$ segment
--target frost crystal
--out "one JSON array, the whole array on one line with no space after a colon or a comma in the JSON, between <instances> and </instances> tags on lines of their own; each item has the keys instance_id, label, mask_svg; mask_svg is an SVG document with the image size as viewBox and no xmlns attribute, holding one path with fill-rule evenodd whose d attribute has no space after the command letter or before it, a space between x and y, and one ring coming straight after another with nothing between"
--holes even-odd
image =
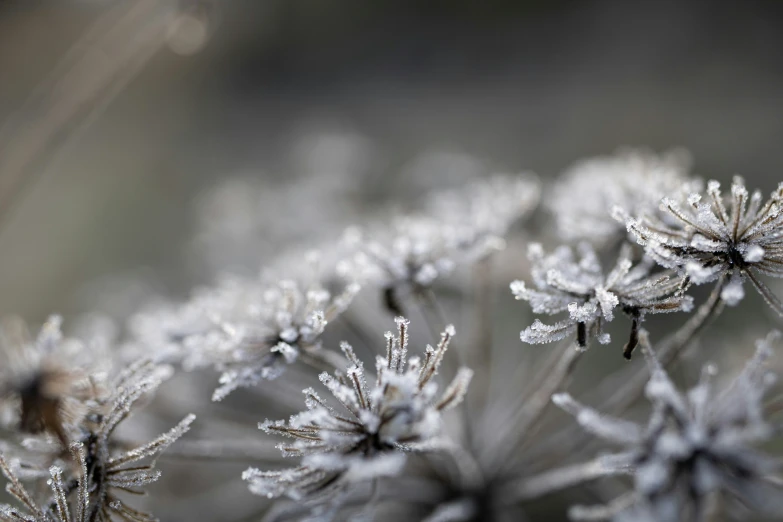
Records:
<instances>
[{"instance_id":1,"label":"frost crystal","mask_svg":"<svg viewBox=\"0 0 783 522\"><path fill-rule=\"evenodd\" d=\"M155 389L170 372L148 361L133 364L106 386L95 382L95 396L85 401L86 412L77 441L70 444L71 454L78 467L76 473L55 465L49 469L51 497L43 502L36 502L21 484L8 462L0 455L0 467L10 482L10 493L25 506L29 516L8 505L0 505L0 520L47 522L77 522L121 520L131 520L141 522L155 522L155 517L131 507L118 497L118 493L144 494L142 487L157 481L161 473L154 468L157 456L187 431L195 416L189 415L168 432L145 444L129 450L117 451L118 443L112 438L117 426L130 416L138 400ZM147 458L148 463L139 463Z\"/></svg>"},{"instance_id":2,"label":"frost crystal","mask_svg":"<svg viewBox=\"0 0 783 522\"><path fill-rule=\"evenodd\" d=\"M684 205L671 198L664 198L660 208L669 214L669 222L651 217L636 217L617 211L617 215L625 220L628 230L653 258L663 266L680 270L696 285L724 278L729 279L722 290L722 298L729 305L737 304L744 295L742 283L747 278L775 311L783 316L783 306L756 274L764 274L780 278L783 274L783 183L765 203L759 190L750 196L741 177L734 177L728 209L718 182L710 180L705 194L693 193Z\"/></svg>"},{"instance_id":3,"label":"frost crystal","mask_svg":"<svg viewBox=\"0 0 783 522\"><path fill-rule=\"evenodd\" d=\"M482 257L500 244L495 236L477 235L472 228L449 224L425 217L407 217L395 220L392 233L385 239L375 239L364 242L359 240L358 251L354 257L346 262L344 269L356 274L363 280L371 281L385 290L387 308L399 315L403 310L398 300L400 296L408 294L423 295L436 280L450 274L459 262L469 262Z\"/></svg>"},{"instance_id":4,"label":"frost crystal","mask_svg":"<svg viewBox=\"0 0 783 522\"><path fill-rule=\"evenodd\" d=\"M770 476L779 467L776 461L750 447L771 438L774 430L764 419L762 399L766 391L774 381L774 377L764 369L764 363L771 353L770 345L777 334L757 343L757 353L730 384L719 391L713 389L712 379L716 369L709 364L704 368L700 382L686 394L677 390L651 350L643 332L641 342L652 376L646 387L646 395L654 407L646 426L604 415L577 402L567 394L557 394L552 397L554 403L576 417L579 424L588 432L623 448L622 452L609 456L617 470L634 469L635 489L629 501L614 502L608 507L590 508L576 507L571 511L572 518L587 520L590 512L603 512L605 517L617 520L654 520L660 522L684 520L702 520L708 494L719 493L735 498L747 506L770 513L780 512L781 505L774 499L779 498Z\"/></svg>"},{"instance_id":5,"label":"frost crystal","mask_svg":"<svg viewBox=\"0 0 783 522\"><path fill-rule=\"evenodd\" d=\"M430 197L427 208L430 215L444 222L451 223L462 223L486 234L504 236L511 225L534 209L539 200L541 190L539 180L530 173L516 176L497 175L469 183L463 188L437 192Z\"/></svg>"},{"instance_id":6,"label":"frost crystal","mask_svg":"<svg viewBox=\"0 0 783 522\"><path fill-rule=\"evenodd\" d=\"M603 324L613 320L615 308L619 308L633 319L631 337L625 351L628 358L636 344L639 323L647 313L661 313L690 310L692 306L691 297L683 295L683 279L672 272L651 274L649 263L632 264L630 247L623 248L614 268L605 276L593 247L588 243L581 243L578 248L579 259L570 248L563 245L547 256L539 244L531 244L528 253L532 266L533 289L521 281L513 281L510 286L515 299L529 301L534 313L553 315L568 311L568 318L549 326L537 320L521 333L522 342L534 344L547 343L563 339L576 333L578 346L586 347L590 338L595 337L603 344L609 343L609 336L603 332Z\"/></svg>"},{"instance_id":7,"label":"frost crystal","mask_svg":"<svg viewBox=\"0 0 783 522\"><path fill-rule=\"evenodd\" d=\"M383 288L386 307L396 315L404 315L400 299L404 295L424 296L438 279L448 276L458 265L472 263L505 246L503 236L513 222L532 210L538 200L540 189L537 181L531 176L509 177L498 176L468 185L467 189L448 191L431 196L426 213L401 217L394 220L391 227L385 224L367 235L370 239L364 240L358 231L351 231L347 239L356 246L357 253L344 263L343 269Z\"/></svg>"},{"instance_id":8,"label":"frost crystal","mask_svg":"<svg viewBox=\"0 0 783 522\"><path fill-rule=\"evenodd\" d=\"M279 446L284 455L302 458L300 467L276 471L263 471L251 468L244 472L243 478L248 481L252 492L272 498L286 495L295 499L311 499L346 489L349 485L372 478L398 474L405 460L405 452L436 448L441 425L441 412L460 404L473 374L468 368L460 369L450 385L440 395L434 379L454 332L452 327L447 328L436 347L427 346L423 357L408 357L408 320L397 318L397 335L386 333L386 355L377 357L374 383L369 382L362 362L356 356L350 345L343 343L341 347L350 365L345 372L321 373L320 380L337 402L333 406L311 388L304 390L307 410L291 417L288 423L266 421L258 426L266 432L291 437L293 442Z\"/></svg>"},{"instance_id":9,"label":"frost crystal","mask_svg":"<svg viewBox=\"0 0 783 522\"><path fill-rule=\"evenodd\" d=\"M156 520L153 516L139 511L127 505L115 494L122 492L139 495L145 493L141 488L158 480L160 473L155 467L157 457L188 430L195 418L192 414L187 416L172 429L147 443L129 450L117 451L113 435L119 424L131 416L138 401L147 394L154 391L170 373L169 368L156 365L149 361L139 361L123 371L108 385L109 395L96 398L90 406L89 420L83 441L86 462L82 476L88 476L91 483L87 504L93 514L89 520L109 520L116 519L152 522ZM150 462L143 464L139 462L146 459Z\"/></svg>"},{"instance_id":10,"label":"frost crystal","mask_svg":"<svg viewBox=\"0 0 783 522\"><path fill-rule=\"evenodd\" d=\"M21 482L19 478L3 455L0 453L0 469L8 481L6 489L8 493L21 503L24 507L23 511L13 506L6 504L0 504L0 520L11 522L90 522L88 482L81 480L72 486L66 486L63 480L63 469L58 466L52 466L49 470L50 479L46 482L50 488L51 498L45 505L37 503ZM75 460L80 466L82 476L86 475L87 466L83 447L79 443L71 446L71 453ZM70 503L67 496L76 487L77 502Z\"/></svg>"},{"instance_id":11,"label":"frost crystal","mask_svg":"<svg viewBox=\"0 0 783 522\"><path fill-rule=\"evenodd\" d=\"M651 215L656 214L660 198L674 194L688 187L691 191L699 183L688 178L690 163L689 155L683 151L674 150L660 155L644 150L623 149L611 156L590 158L577 163L566 171L545 200L547 207L555 219L559 235L564 241L586 240L598 245L604 245L623 238L624 232L622 225L611 219L611 210L616 207L627 213Z\"/></svg>"},{"instance_id":12,"label":"frost crystal","mask_svg":"<svg viewBox=\"0 0 783 522\"><path fill-rule=\"evenodd\" d=\"M222 373L220 380L221 386L214 391L213 400L220 400L239 387L253 386L262 380L276 378L304 352L316 357L320 351L320 338L327 324L345 310L360 288L356 283L345 283L337 293L332 293L314 277L309 281L286 279L269 281L270 277L252 280L237 277L224 279L219 285L198 291L179 314L169 314L168 330L156 332L154 328L140 329L146 339L158 340L157 345L166 345L166 340L179 343L185 358L183 362L186 367L214 366ZM307 261L313 270L319 259L316 253Z\"/></svg>"}]
</instances>

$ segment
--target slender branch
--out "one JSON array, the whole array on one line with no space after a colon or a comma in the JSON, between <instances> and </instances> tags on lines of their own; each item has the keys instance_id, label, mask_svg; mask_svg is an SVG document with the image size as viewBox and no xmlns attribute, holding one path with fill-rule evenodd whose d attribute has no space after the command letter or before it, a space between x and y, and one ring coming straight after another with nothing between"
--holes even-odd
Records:
<instances>
[{"instance_id":1,"label":"slender branch","mask_svg":"<svg viewBox=\"0 0 783 522\"><path fill-rule=\"evenodd\" d=\"M534 476L521 479L508 485L505 492L501 497L507 500L508 504L513 504L525 501L533 500L552 493L599 478L612 475L617 475L620 471L615 467L607 466L604 458L599 458L588 462L572 465L550 470Z\"/></svg>"},{"instance_id":2,"label":"slender branch","mask_svg":"<svg viewBox=\"0 0 783 522\"><path fill-rule=\"evenodd\" d=\"M783 304L780 300L767 286L763 281L759 280L753 270L746 270L744 273L746 274L759 294L763 297L766 302L779 316L783 317Z\"/></svg>"},{"instance_id":3,"label":"slender branch","mask_svg":"<svg viewBox=\"0 0 783 522\"><path fill-rule=\"evenodd\" d=\"M260 439L236 441L202 440L197 441L187 440L180 440L161 455L162 459L209 460L234 461L246 462L249 460L254 461L279 462L281 455L280 451L276 447L277 443L271 440ZM131 447L135 447L132 442L127 442Z\"/></svg>"},{"instance_id":4,"label":"slender branch","mask_svg":"<svg viewBox=\"0 0 783 522\"><path fill-rule=\"evenodd\" d=\"M421 313L433 339L433 343L437 343L440 338L440 335L444 330L448 323L445 313L439 304L436 295L431 289L427 289L419 295L417 301Z\"/></svg>"},{"instance_id":5,"label":"slender branch","mask_svg":"<svg viewBox=\"0 0 783 522\"><path fill-rule=\"evenodd\" d=\"M482 483L484 479L484 473L479 463L471 453L456 443L447 444L445 448L453 460L459 472L462 485L465 489L470 489Z\"/></svg>"},{"instance_id":6,"label":"slender branch","mask_svg":"<svg viewBox=\"0 0 783 522\"><path fill-rule=\"evenodd\" d=\"M338 316L338 323L344 327L347 333L353 335L360 344L369 347L375 346L376 341L375 336L356 319L350 308Z\"/></svg>"}]
</instances>

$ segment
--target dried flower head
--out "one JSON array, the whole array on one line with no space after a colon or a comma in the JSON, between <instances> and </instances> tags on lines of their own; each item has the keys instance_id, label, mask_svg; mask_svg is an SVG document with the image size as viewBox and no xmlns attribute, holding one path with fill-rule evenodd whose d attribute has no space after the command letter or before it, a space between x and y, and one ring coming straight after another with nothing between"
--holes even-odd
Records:
<instances>
[{"instance_id":1,"label":"dried flower head","mask_svg":"<svg viewBox=\"0 0 783 522\"><path fill-rule=\"evenodd\" d=\"M182 348L184 365L188 368L212 365L222 372L219 386L213 394L213 400L220 400L239 387L253 386L262 380L276 378L301 355L317 357L321 347L320 339L328 323L345 310L359 290L358 283L345 283L335 294L328 290L314 274L318 273L318 256L314 252L308 262L311 270L309 279L274 279L269 275L252 280L239 277L227 278L214 287L202 289L178 312L169 312L165 317L169 319L157 326L166 328L164 332L157 331L153 322L146 321L153 331L141 329L142 339L159 339L158 345L168 346L167 340L177 342Z\"/></svg>"},{"instance_id":2,"label":"dried flower head","mask_svg":"<svg viewBox=\"0 0 783 522\"><path fill-rule=\"evenodd\" d=\"M114 433L119 424L131 415L140 398L155 390L170 373L170 369L156 365L148 361L140 361L130 366L109 383L95 382L94 390L95 396L85 402L87 412L73 437L78 440L70 445L72 457L77 466L54 464L49 470L51 478L48 482L51 495L42 502L36 502L22 486L8 462L0 458L3 471L10 482L10 491L31 514L26 516L11 506L0 506L0 520L54 522L129 520L140 522L155 522L157 518L128 506L117 493L144 494L142 488L158 480L160 473L155 467L155 460L167 447L187 432L196 416L190 414L168 432L147 443L129 450L120 448L120 444L114 439Z\"/></svg>"},{"instance_id":3,"label":"dried flower head","mask_svg":"<svg viewBox=\"0 0 783 522\"><path fill-rule=\"evenodd\" d=\"M371 282L383 289L385 306L396 315L403 315L401 297L411 295L419 297L426 296L434 282L450 274L459 263L469 263L482 257L502 246L502 240L495 236L476 233L472 227L446 223L427 217L406 217L394 220L393 230L385 240L375 239L363 242L360 235L351 234L348 240L357 245L357 253L344 263L343 270L358 275L361 280Z\"/></svg>"},{"instance_id":4,"label":"dried flower head","mask_svg":"<svg viewBox=\"0 0 783 522\"><path fill-rule=\"evenodd\" d=\"M90 405L91 409L82 438L86 460L85 470L87 479L91 484L89 491L90 520L110 520L114 518L144 522L152 522L156 520L152 515L141 512L129 506L118 497L116 493L123 492L138 495L143 493L142 488L158 480L161 474L155 467L157 457L174 442L187 432L196 415L188 415L172 429L147 443L129 450L118 450L113 435L119 424L129 418L140 399L157 388L171 373L168 367L156 365L149 361L139 361L123 371L108 385L109 394L98 398ZM146 459L147 463L139 463Z\"/></svg>"},{"instance_id":5,"label":"dried flower head","mask_svg":"<svg viewBox=\"0 0 783 522\"><path fill-rule=\"evenodd\" d=\"M716 493L735 498L751 508L769 512L779 492L770 494L774 488L770 475L779 469L778 462L752 448L754 444L768 440L775 430L765 421L762 399L775 377L764 369L764 363L771 353L770 345L778 334L758 342L756 354L734 380L722 390L714 390L711 382L716 370L710 364L704 367L700 382L686 394L678 391L655 357L643 332L641 343L652 375L646 389L646 395L653 405L653 411L646 425L604 415L577 402L568 393L556 394L551 399L561 408L574 415L581 426L594 435L623 448L622 452L603 457L601 461L607 471L625 474L630 470L634 473L635 489L630 495L603 507L573 507L571 514L573 519L594 520L597 513L620 520L638 519L659 521L704 520L709 496Z\"/></svg>"},{"instance_id":6,"label":"dried flower head","mask_svg":"<svg viewBox=\"0 0 783 522\"><path fill-rule=\"evenodd\" d=\"M729 305L737 304L744 296L743 283L746 277L776 312L783 315L783 305L759 278L758 273L778 277L783 276L783 185L779 186L765 203L760 191L755 191L750 197L742 178L734 177L728 209L717 181L709 181L706 194L692 193L684 205L671 198L663 198L661 207L675 223L671 224L650 216L635 217L617 209L616 216L625 220L628 230L653 258L663 266L680 270L687 275L694 284L701 284L716 280L727 281L722 289L721 297Z\"/></svg>"},{"instance_id":7,"label":"dried flower head","mask_svg":"<svg viewBox=\"0 0 783 522\"><path fill-rule=\"evenodd\" d=\"M624 354L628 359L637 342L638 327L645 314L687 311L692 308L692 298L683 294L683 279L672 272L652 273L650 264L645 262L633 266L630 247L623 248L613 269L606 275L602 269L595 251L589 243L580 243L578 247L579 259L575 258L572 248L562 246L546 256L540 244L531 244L528 253L532 266L533 290L521 281L511 282L511 289L516 299L530 302L534 313L551 315L568 311L569 318L548 326L538 319L521 333L522 342L534 344L547 343L563 339L575 333L579 347L586 347L590 338L595 337L603 345L610 341L609 335L603 332L603 324L613 320L616 307L631 317L633 322L631 337Z\"/></svg>"},{"instance_id":8,"label":"dried flower head","mask_svg":"<svg viewBox=\"0 0 783 522\"><path fill-rule=\"evenodd\" d=\"M540 181L533 173L526 173L518 175L495 175L468 183L464 187L436 192L430 196L426 206L429 215L446 223L461 223L485 234L502 237L506 234L510 226L531 212L538 203L541 191Z\"/></svg>"},{"instance_id":9,"label":"dried flower head","mask_svg":"<svg viewBox=\"0 0 783 522\"><path fill-rule=\"evenodd\" d=\"M24 322L20 318L10 317L5 319L0 330L0 347L3 363L0 367L0 396L11 400L19 409L19 427L23 432L35 434L47 432L57 437L63 448L68 448L68 425L76 414L74 400L79 391L79 385L85 378L87 368L99 366L102 361L98 360L98 351L88 351L84 343L75 339L64 339L61 329L61 318L53 315L42 327L36 338L32 338Z\"/></svg>"},{"instance_id":10,"label":"dried flower head","mask_svg":"<svg viewBox=\"0 0 783 522\"><path fill-rule=\"evenodd\" d=\"M691 162L689 154L682 150L672 150L659 155L642 149L620 149L614 155L591 158L576 163L565 172L553 188L545 203L555 220L559 237L566 241L589 241L597 245L606 245L622 239L625 234L622 225L612 219L611 212L614 207L618 207L631 214L656 215L660 198L685 190L694 190L699 183L688 177Z\"/></svg>"},{"instance_id":11,"label":"dried flower head","mask_svg":"<svg viewBox=\"0 0 783 522\"><path fill-rule=\"evenodd\" d=\"M13 470L8 461L0 453L0 469L8 481L6 489L8 493L22 504L24 512L19 508L6 504L0 505L0 520L7 522L90 522L89 497L89 483L80 479L87 474L86 456L82 444L73 444L71 448L71 453L75 461L79 464L80 476L70 484L66 484L63 479L64 468L54 465L48 469L50 478L47 482L49 486L51 497L42 503L38 503L27 490ZM69 495L75 490L76 500L69 501Z\"/></svg>"},{"instance_id":12,"label":"dried flower head","mask_svg":"<svg viewBox=\"0 0 783 522\"><path fill-rule=\"evenodd\" d=\"M397 336L387 332L386 356L377 358L375 384L369 384L362 364L349 344L343 342L342 349L351 366L344 372L322 373L319 378L340 406L333 407L311 388L305 390L307 410L291 417L288 423L267 421L259 425L264 431L291 437L295 442L279 446L284 455L303 458L299 467L277 471L266 471L250 468L242 475L254 493L274 497L285 495L297 499L310 499L345 489L352 483L380 476L393 475L399 472L405 460L405 452L432 449L437 446L441 426L440 413L461 403L473 373L469 369L461 368L442 394L433 380L454 334L453 327L446 328L436 349L428 345L423 358L408 356L408 320L397 318Z\"/></svg>"},{"instance_id":13,"label":"dried flower head","mask_svg":"<svg viewBox=\"0 0 783 522\"><path fill-rule=\"evenodd\" d=\"M389 311L396 315L404 315L402 297L426 297L435 282L451 274L458 265L473 263L504 247L504 235L513 222L530 212L538 201L540 190L539 182L531 174L514 177L497 176L475 182L462 189L447 191L430 196L426 212L394 219L391 227L384 223L365 240L359 230L351 230L345 239L356 248L356 254L344 262L343 270L355 274L383 289L384 303Z\"/></svg>"}]
</instances>

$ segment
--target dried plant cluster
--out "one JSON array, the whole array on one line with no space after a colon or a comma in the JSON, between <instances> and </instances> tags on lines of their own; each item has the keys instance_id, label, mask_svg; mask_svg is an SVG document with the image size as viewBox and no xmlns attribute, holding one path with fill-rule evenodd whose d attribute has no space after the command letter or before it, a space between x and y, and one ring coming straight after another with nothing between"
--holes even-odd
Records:
<instances>
[{"instance_id":1,"label":"dried plant cluster","mask_svg":"<svg viewBox=\"0 0 783 522\"><path fill-rule=\"evenodd\" d=\"M735 177L728 192L691 175L688 155L679 150L664 154L628 149L575 164L550 187L531 174L490 176L427 197L408 213L382 211L355 224L311 221L297 229L303 242L276 254L257 277L233 272L193 291L187 302L148 305L114 329L81 329L63 336L60 318L51 318L34 338L20 319L6 319L0 332L0 465L10 497L0 507L0 520L45 522L152 521L151 507L166 506L156 492L159 458L184 460L194 474L179 489L215 473L214 463L241 466L232 475L255 508L241 513L218 485L202 494L218 507L210 514L166 508L166 520L365 520L490 521L555 519L634 521L780 520L783 477L775 448L782 400L774 374L776 334L765 336L743 368L716 368L719 347L704 332L726 305L740 305L746 280L780 316L783 306L762 278L783 276L783 184L767 198ZM197 424L190 414L162 435L144 440L145 423L120 429L169 377L203 379L214 372L212 400L196 385L185 401L170 400L142 418L155 425L184 402L204 409ZM231 193L241 198L245 214L231 213L231 225L211 223L210 244L226 244L214 231L233 229L231 240L252 242L234 231L264 229L251 221L268 219L246 192L220 191L220 208L232 208ZM239 411L245 426L252 417L260 428L239 437L202 435ZM521 341L505 336L495 322L501 311L518 318ZM630 333L618 344L610 333L620 321ZM696 366L701 372L694 382L674 383L674 376L688 378ZM603 349L619 360L604 371ZM332 239L318 235L341 227L346 233ZM705 297L693 288L709 283L713 290ZM594 341L619 348L587 348ZM194 425L199 433L177 442ZM281 205L267 193L262 201ZM514 306L511 296L530 306Z\"/></svg>"}]
</instances>

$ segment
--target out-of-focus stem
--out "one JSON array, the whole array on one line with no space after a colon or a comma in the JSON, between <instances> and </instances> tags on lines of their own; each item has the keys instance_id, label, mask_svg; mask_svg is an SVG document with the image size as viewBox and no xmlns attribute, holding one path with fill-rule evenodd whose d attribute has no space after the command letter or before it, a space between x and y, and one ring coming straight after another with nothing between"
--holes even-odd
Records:
<instances>
[{"instance_id":1,"label":"out-of-focus stem","mask_svg":"<svg viewBox=\"0 0 783 522\"><path fill-rule=\"evenodd\" d=\"M494 347L493 338L492 318L494 315L492 307L492 257L487 257L480 260L473 269L476 318L475 328L473 337L470 341L468 352L470 356L467 363L476 372L473 383L485 385L472 393L478 404L485 404L492 387L490 376L493 362L492 351Z\"/></svg>"},{"instance_id":2,"label":"out-of-focus stem","mask_svg":"<svg viewBox=\"0 0 783 522\"><path fill-rule=\"evenodd\" d=\"M24 190L78 137L143 68L156 52L165 44L166 32L178 12L176 4L170 1L140 0L136 2L120 3L98 19L84 37L70 49L49 79L40 85L16 114L7 121L0 133L0 223Z\"/></svg>"},{"instance_id":3,"label":"out-of-focus stem","mask_svg":"<svg viewBox=\"0 0 783 522\"><path fill-rule=\"evenodd\" d=\"M610 475L617 475L618 471L604 464L604 459L600 458L585 463L581 463L550 470L534 476L525 478L508 485L505 494L501 496L511 504L532 500L576 485Z\"/></svg>"},{"instance_id":4,"label":"out-of-focus stem","mask_svg":"<svg viewBox=\"0 0 783 522\"><path fill-rule=\"evenodd\" d=\"M271 440L257 439L259 440L229 441L205 440L196 441L184 440L179 441L162 453L160 458L167 459L207 460L238 461L244 462L251 461L259 461L277 463L281 457L280 451L276 447L278 442Z\"/></svg>"}]
</instances>

